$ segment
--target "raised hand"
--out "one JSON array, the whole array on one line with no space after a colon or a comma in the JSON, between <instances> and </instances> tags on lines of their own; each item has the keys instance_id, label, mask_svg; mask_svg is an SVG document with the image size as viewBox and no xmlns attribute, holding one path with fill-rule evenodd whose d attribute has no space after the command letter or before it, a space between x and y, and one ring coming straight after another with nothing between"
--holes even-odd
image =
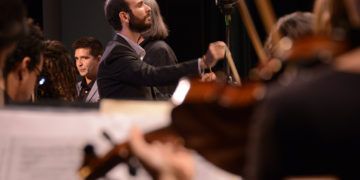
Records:
<instances>
[{"instance_id":1,"label":"raised hand","mask_svg":"<svg viewBox=\"0 0 360 180\"><path fill-rule=\"evenodd\" d=\"M202 59L205 67L203 68L209 68L215 66L217 62L225 57L225 52L227 47L225 43L221 41L219 41L209 44L208 50L205 55L204 55Z\"/></svg>"}]
</instances>

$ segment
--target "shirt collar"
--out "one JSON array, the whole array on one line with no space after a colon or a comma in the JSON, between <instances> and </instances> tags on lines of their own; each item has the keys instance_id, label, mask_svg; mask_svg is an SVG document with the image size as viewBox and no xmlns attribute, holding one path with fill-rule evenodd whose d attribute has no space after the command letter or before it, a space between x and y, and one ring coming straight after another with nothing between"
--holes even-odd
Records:
<instances>
[{"instance_id":1,"label":"shirt collar","mask_svg":"<svg viewBox=\"0 0 360 180\"><path fill-rule=\"evenodd\" d=\"M84 77L81 82L81 87L85 90L89 90L87 91L91 90L92 86L93 86L95 81L93 80L88 84L87 85L86 81Z\"/></svg>"},{"instance_id":2,"label":"shirt collar","mask_svg":"<svg viewBox=\"0 0 360 180\"><path fill-rule=\"evenodd\" d=\"M125 36L120 33L117 33L117 35L118 35L125 39L135 51L138 56L139 54L140 60L144 60L143 59L146 53L144 49L138 44L129 39Z\"/></svg>"}]
</instances>

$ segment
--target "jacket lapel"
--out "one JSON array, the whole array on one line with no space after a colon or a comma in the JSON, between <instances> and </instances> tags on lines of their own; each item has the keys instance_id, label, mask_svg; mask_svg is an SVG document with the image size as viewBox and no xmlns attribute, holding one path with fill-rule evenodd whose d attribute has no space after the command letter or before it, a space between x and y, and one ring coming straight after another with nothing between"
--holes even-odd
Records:
<instances>
[{"instance_id":1,"label":"jacket lapel","mask_svg":"<svg viewBox=\"0 0 360 180\"><path fill-rule=\"evenodd\" d=\"M95 103L96 99L94 98L98 98L98 90L97 81L95 81L86 99L86 102L94 102L92 101L93 99Z\"/></svg>"}]
</instances>

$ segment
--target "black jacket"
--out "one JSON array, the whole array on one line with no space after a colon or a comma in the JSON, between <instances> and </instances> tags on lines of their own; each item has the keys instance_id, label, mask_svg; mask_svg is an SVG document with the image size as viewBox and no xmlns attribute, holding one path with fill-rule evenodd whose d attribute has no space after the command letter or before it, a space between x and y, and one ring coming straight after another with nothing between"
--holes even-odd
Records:
<instances>
[{"instance_id":1,"label":"black jacket","mask_svg":"<svg viewBox=\"0 0 360 180\"><path fill-rule=\"evenodd\" d=\"M173 65L177 64L178 61L176 56L174 52L171 48L165 41L161 40L158 40L148 39L139 44L145 49L146 53L146 54L143 60L147 63L156 67L161 66ZM153 95L154 99L161 100L165 100L171 97L175 90L176 86L176 84L171 84L173 85L163 86L156 86L152 87Z\"/></svg>"},{"instance_id":2,"label":"black jacket","mask_svg":"<svg viewBox=\"0 0 360 180\"><path fill-rule=\"evenodd\" d=\"M151 99L151 92L149 86L161 86L175 83L182 77L188 75L198 75L198 64L197 59L174 65L158 67L152 66L140 60L140 58L135 51L125 39L118 35L116 35L114 39L108 43L100 63L98 74L98 89L101 98L130 99Z\"/></svg>"}]
</instances>

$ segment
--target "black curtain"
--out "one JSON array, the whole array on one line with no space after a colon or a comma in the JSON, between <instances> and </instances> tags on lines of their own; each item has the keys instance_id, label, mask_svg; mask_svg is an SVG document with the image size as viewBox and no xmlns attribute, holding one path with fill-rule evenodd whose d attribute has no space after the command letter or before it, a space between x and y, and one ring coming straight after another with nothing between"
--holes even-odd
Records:
<instances>
[{"instance_id":1,"label":"black curtain","mask_svg":"<svg viewBox=\"0 0 360 180\"><path fill-rule=\"evenodd\" d=\"M176 1L162 0L157 0L160 6L163 15L170 30L170 35L168 39L168 42L177 55L180 61L184 61L190 59L199 57L206 52L209 43L215 41L220 40L225 41L225 21L223 15L215 4L215 0L197 0L196 2L189 0L180 0ZM231 50L240 74L244 78L246 78L250 69L255 66L257 62L257 58L244 26L239 15L239 11L234 6L232 14L231 41ZM311 11L314 0L273 0L272 3L276 16L279 17L297 11ZM257 9L253 0L245 0L248 6L258 32L262 41L266 38L266 34L258 13Z\"/></svg>"},{"instance_id":2,"label":"black curtain","mask_svg":"<svg viewBox=\"0 0 360 180\"><path fill-rule=\"evenodd\" d=\"M39 25L42 29L43 27L43 15L42 0L23 0L24 4L27 6L27 10L28 16L32 18L34 20L35 24Z\"/></svg>"},{"instance_id":3,"label":"black curtain","mask_svg":"<svg viewBox=\"0 0 360 180\"><path fill-rule=\"evenodd\" d=\"M159 4L165 20L170 30L170 35L167 41L174 50L180 61L183 61L199 57L205 53L209 43L220 40L225 41L225 24L223 15L215 4L215 0L157 0ZM232 16L231 39L231 50L233 54L235 62L238 68L240 74L244 79L248 75L249 69L255 66L257 62L257 58L244 26L239 16L238 8L233 8ZM76 20L76 18L64 18L63 22L58 22L58 32L61 36L59 40L65 41L64 44L69 44L71 40L77 36L81 37L81 32L86 35L92 32L104 41L110 39L112 35L105 22L100 27L90 28L86 28L77 34L71 33L67 35L66 27L66 21ZM272 6L273 6L277 17L297 11L311 11L314 0L272 0ZM42 0L24 0L28 8L28 14L41 26L43 26L43 12ZM254 0L245 0L248 6L253 19L262 41L266 38L266 34L255 5ZM87 21L92 21L98 18L99 14L104 12L86 13L86 18L81 20L85 22L78 22L78 24L83 24ZM73 7L81 4L77 0L66 3L62 2L63 9L80 9L83 7ZM61 14L66 11L60 11L60 17L75 17L75 15L67 14ZM97 6L101 5L100 0L92 1L88 2ZM97 8L93 8L101 11L102 7ZM69 24L77 24L77 22L72 22ZM75 10L70 12L76 13ZM219 68L222 68L220 63Z\"/></svg>"}]
</instances>

